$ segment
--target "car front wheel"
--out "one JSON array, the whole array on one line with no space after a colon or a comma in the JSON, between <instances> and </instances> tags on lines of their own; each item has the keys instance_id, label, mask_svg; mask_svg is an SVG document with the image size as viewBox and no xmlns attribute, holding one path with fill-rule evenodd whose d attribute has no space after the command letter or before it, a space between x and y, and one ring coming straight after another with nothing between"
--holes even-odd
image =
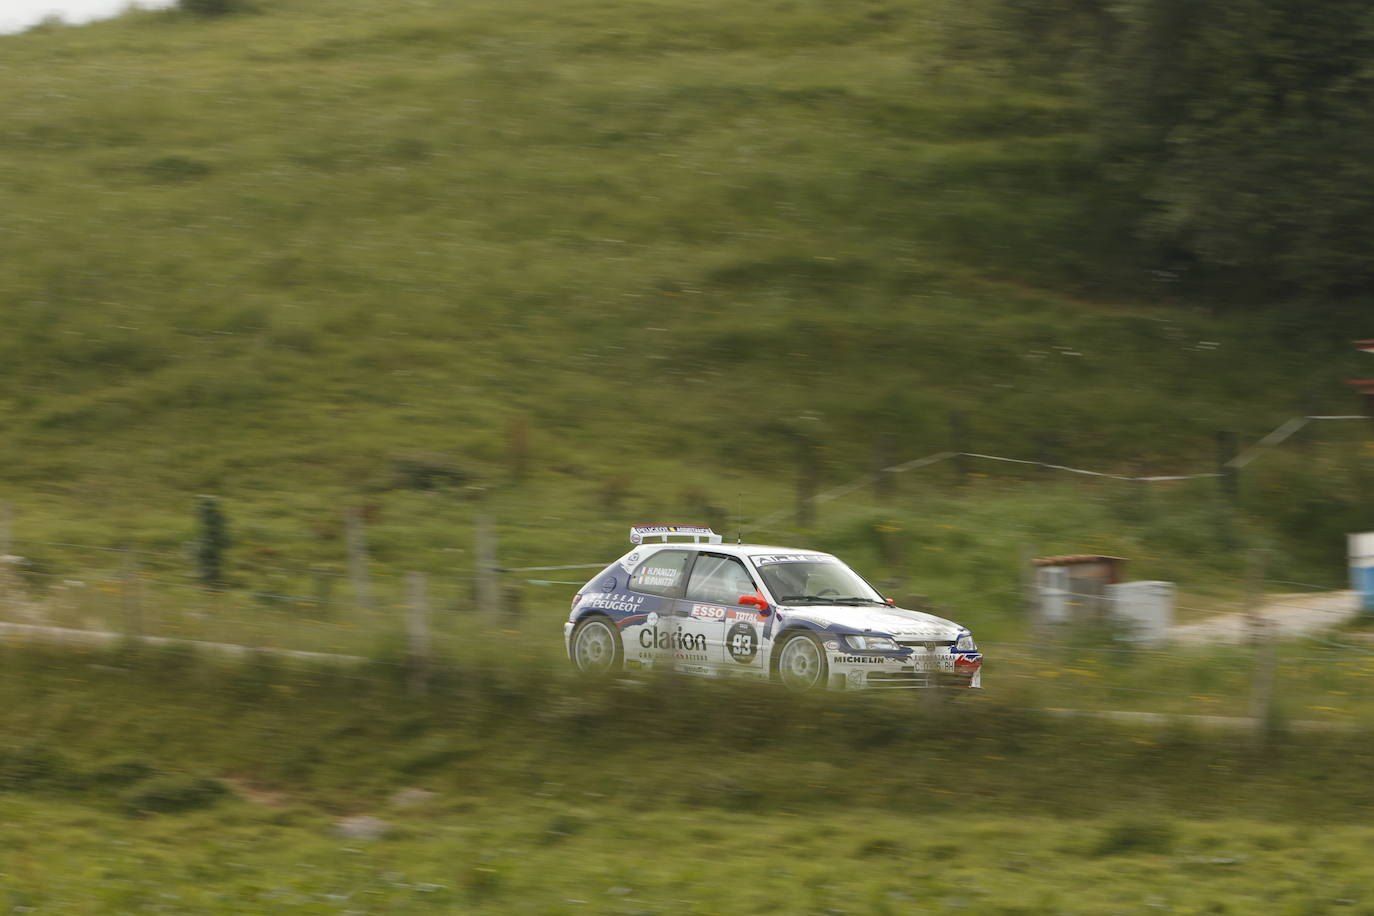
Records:
<instances>
[{"instance_id":1,"label":"car front wheel","mask_svg":"<svg viewBox=\"0 0 1374 916\"><path fill-rule=\"evenodd\" d=\"M777 650L775 671L778 679L786 689L799 692L823 688L827 684L828 666L823 648L819 640L808 632L800 631L786 635Z\"/></svg>"},{"instance_id":2,"label":"car front wheel","mask_svg":"<svg viewBox=\"0 0 1374 916\"><path fill-rule=\"evenodd\" d=\"M601 616L592 616L581 621L574 630L571 640L571 656L574 666L580 673L591 676L604 676L620 669L623 651L618 630L608 618Z\"/></svg>"}]
</instances>

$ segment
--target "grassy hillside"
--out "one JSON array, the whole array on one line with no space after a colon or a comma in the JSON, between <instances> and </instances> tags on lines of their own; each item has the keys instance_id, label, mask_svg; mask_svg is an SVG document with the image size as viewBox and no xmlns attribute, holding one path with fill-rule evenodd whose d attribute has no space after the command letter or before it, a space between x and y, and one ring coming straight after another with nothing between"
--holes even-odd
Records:
<instances>
[{"instance_id":1,"label":"grassy hillside","mask_svg":"<svg viewBox=\"0 0 1374 916\"><path fill-rule=\"evenodd\" d=\"M960 50L961 13L934 0L744 5L705 0L428 3L261 0L251 13L215 18L144 12L85 28L44 28L1 39L0 298L10 331L0 339L0 499L15 506L18 547L52 577L99 570L101 556L56 544L133 545L174 556L191 535L191 495L221 493L236 524L238 584L284 590L261 566L341 568L340 505L367 510L380 568L467 572L471 485L484 488L501 525L505 563L598 561L619 547L626 520L758 518L790 503L799 465L813 459L821 488L869 470L875 438L889 437L894 460L949 448L949 411L968 413L969 449L1037 458L1051 436L1057 460L1118 472L1211 470L1219 428L1254 439L1299 410L1350 411L1338 380L1360 371L1343 329L1292 327L1281 313L1237 318L1171 299L1168 282L1142 302L1105 301L1077 281L1114 257L1093 244L1092 221L1111 218L1095 186L1078 85L1012 85L995 62ZM1207 581L1236 564L1215 550L1211 488L1158 495L1160 537L1129 514L1137 494L1113 485L1058 489L987 466L964 504L946 501L944 468L893 500L861 497L825 514L814 532L778 527L759 536L848 547L894 576L913 554L884 553L876 527L944 532L976 502L977 530L927 545L961 555L958 573L923 586L945 600L995 599L1013 584L980 571L1014 561L1014 541L1059 550L1097 543L1164 559L1156 576ZM1287 573L1337 582L1339 534L1356 525L1371 483L1362 430L1323 430L1328 446L1256 476L1238 530L1262 544L1319 544Z\"/></svg>"}]
</instances>

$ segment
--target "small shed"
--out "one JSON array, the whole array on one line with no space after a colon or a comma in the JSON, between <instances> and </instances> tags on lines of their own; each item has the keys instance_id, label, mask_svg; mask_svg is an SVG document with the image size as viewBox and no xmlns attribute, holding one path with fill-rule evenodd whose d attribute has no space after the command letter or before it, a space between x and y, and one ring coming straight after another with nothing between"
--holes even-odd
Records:
<instances>
[{"instance_id":1,"label":"small shed","mask_svg":"<svg viewBox=\"0 0 1374 916\"><path fill-rule=\"evenodd\" d=\"M1031 561L1035 569L1036 604L1041 620L1048 622L1080 621L1105 619L1109 614L1108 586L1119 585L1126 560L1120 557L1088 554L1074 554L1037 558Z\"/></svg>"}]
</instances>

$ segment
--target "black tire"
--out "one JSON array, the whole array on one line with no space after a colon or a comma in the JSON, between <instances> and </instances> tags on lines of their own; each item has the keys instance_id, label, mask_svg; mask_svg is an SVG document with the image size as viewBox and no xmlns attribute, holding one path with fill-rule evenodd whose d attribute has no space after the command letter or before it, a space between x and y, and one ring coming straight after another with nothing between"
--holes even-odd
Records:
<instances>
[{"instance_id":1,"label":"black tire","mask_svg":"<svg viewBox=\"0 0 1374 916\"><path fill-rule=\"evenodd\" d=\"M824 647L816 636L805 630L792 630L783 634L778 643L772 661L773 676L787 691L802 692L825 689L828 683L829 671Z\"/></svg>"},{"instance_id":2,"label":"black tire","mask_svg":"<svg viewBox=\"0 0 1374 916\"><path fill-rule=\"evenodd\" d=\"M610 619L602 615L591 615L580 621L575 628L570 639L569 654L574 667L580 674L590 677L608 677L623 669L623 645L618 628Z\"/></svg>"}]
</instances>

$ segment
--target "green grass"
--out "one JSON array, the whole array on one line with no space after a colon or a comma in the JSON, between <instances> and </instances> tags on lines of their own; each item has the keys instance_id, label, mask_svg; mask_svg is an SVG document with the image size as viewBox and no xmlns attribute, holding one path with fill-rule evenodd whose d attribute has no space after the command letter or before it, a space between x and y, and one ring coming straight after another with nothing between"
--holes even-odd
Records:
<instances>
[{"instance_id":1,"label":"green grass","mask_svg":"<svg viewBox=\"0 0 1374 916\"><path fill-rule=\"evenodd\" d=\"M23 848L0 883L12 905L65 912L253 913L436 912L493 913L843 913L965 912L971 907L994 914L1091 914L1150 906L1177 913L1365 913L1374 878L1365 862L1374 834L1368 826L1309 827L1232 818L1204 820L1183 816L1143 825L1124 819L962 816L945 813L911 818L874 810L816 816L679 809L644 811L619 800L502 797L441 803L422 813L379 809L393 824L392 836L372 842L336 838L330 817L297 808L265 810L237 801L210 813L132 821L69 804L0 797L0 840ZM1124 837L1154 837L1162 822L1166 843L1102 853Z\"/></svg>"},{"instance_id":2,"label":"green grass","mask_svg":"<svg viewBox=\"0 0 1374 916\"><path fill-rule=\"evenodd\" d=\"M9 653L0 680L0 886L10 906L62 912L643 912L744 913L957 911L972 906L998 913L1096 913L1154 902L1174 912L1312 913L1367 905L1374 876L1363 863L1371 843L1368 733L1275 734L1265 745L1233 733L1063 720L998 702L928 706L911 696L795 698L750 686L653 679L598 688L553 678L522 679L506 668L449 674L424 698L410 697L393 677L215 662L176 654ZM341 817L378 816L391 828L381 840L347 839L335 833ZM434 794L408 807L398 792L418 788Z\"/></svg>"}]
</instances>

